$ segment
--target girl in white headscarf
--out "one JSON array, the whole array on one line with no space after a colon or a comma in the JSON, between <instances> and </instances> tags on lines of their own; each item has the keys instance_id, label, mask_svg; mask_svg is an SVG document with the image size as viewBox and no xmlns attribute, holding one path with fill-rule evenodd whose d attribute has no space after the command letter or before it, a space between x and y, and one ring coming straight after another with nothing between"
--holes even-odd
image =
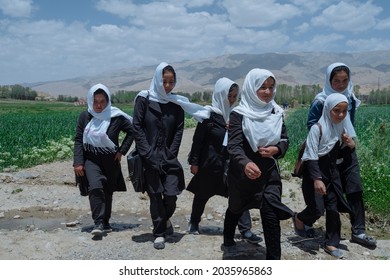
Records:
<instances>
[{"instance_id":1,"label":"girl in white headscarf","mask_svg":"<svg viewBox=\"0 0 390 280\"><path fill-rule=\"evenodd\" d=\"M282 186L277 159L283 157L288 148L288 138L283 119L283 110L275 103L274 99L276 92L276 84L274 75L268 70L255 68L251 70L245 77L241 99L238 106L234 108L230 116L229 124L228 151L230 155L230 163L228 177L229 202L225 217L224 228L224 248L229 251L235 248L234 235L238 220L244 211L254 208L260 209L267 253L266 259L281 259L280 233L280 220L287 219L294 215L293 211L281 202Z\"/></svg>"},{"instance_id":2,"label":"girl in white headscarf","mask_svg":"<svg viewBox=\"0 0 390 280\"><path fill-rule=\"evenodd\" d=\"M111 94L107 87L102 84L96 84L90 88L87 98L88 104L88 109L80 114L77 124L74 148L74 160L73 164L75 173L78 178L87 178L88 184L88 193L94 226L91 233L96 236L102 236L104 232L108 232L112 230L109 221L111 214L113 191L126 191L126 187L120 166L121 157L127 153L133 141L132 118L118 108L111 106ZM126 133L125 137L120 146L119 142L119 135L121 131Z\"/></svg>"},{"instance_id":3,"label":"girl in white headscarf","mask_svg":"<svg viewBox=\"0 0 390 280\"><path fill-rule=\"evenodd\" d=\"M228 78L224 77L217 80L215 84L212 99L212 104L205 106L211 113L210 117L197 125L193 138L192 146L188 158L188 162L190 165L191 172L194 176L186 189L194 194L192 208L188 231L192 234L199 234L199 224L207 202L214 195L228 196L227 187L224 181L224 173L226 169L228 156L226 148L227 144L227 132L230 112L235 105L239 94L239 89L238 85ZM261 241L261 238L251 232L251 217L249 211L245 211L241 217L238 226L243 238L252 243L257 243Z\"/></svg>"},{"instance_id":4,"label":"girl in white headscarf","mask_svg":"<svg viewBox=\"0 0 390 280\"><path fill-rule=\"evenodd\" d=\"M164 62L158 65L149 88L149 90L143 90L136 97L133 117L134 119L134 132L137 149L144 162L146 179L146 190L150 199L150 211L153 223L154 248L159 249L165 249L165 236L173 234L173 228L170 219L176 208L177 195L179 195L185 187L184 173L182 166L177 158L184 128L184 111L193 116L198 122L209 117L210 111L199 105L189 102L188 98L183 96L177 95L172 92L177 82L175 71L172 66Z\"/></svg>"},{"instance_id":5,"label":"girl in white headscarf","mask_svg":"<svg viewBox=\"0 0 390 280\"><path fill-rule=\"evenodd\" d=\"M376 239L365 234L365 210L363 198L363 186L361 181L359 164L355 148L351 149L344 145L339 156L338 164L339 170L342 175L342 182L345 193L352 212L350 216L351 224L351 240L364 246L372 247L376 247ZM318 121L321 116L325 100L330 95L334 93L341 94L347 98L348 104L348 114L346 118L346 131L349 136L355 138L356 134L354 128L355 113L361 102L356 97L353 91L353 86L351 78L351 72L348 66L343 63L337 62L327 66L325 81L323 89L314 99L310 107L307 124L309 128ZM309 237L313 237L314 231L310 224L307 228L306 232Z\"/></svg>"},{"instance_id":6,"label":"girl in white headscarf","mask_svg":"<svg viewBox=\"0 0 390 280\"><path fill-rule=\"evenodd\" d=\"M352 138L346 132L348 127L346 118L347 114L348 102L347 98L343 95L339 94L331 94L326 98L322 115L317 125L312 126L306 141L307 144L302 159L305 164L302 181L302 189L307 207L293 218L293 222L298 235L305 236L303 224L312 224L326 211L326 230L324 250L336 258L342 258L343 254L338 248L340 241L340 233L341 227L339 211L349 212L350 210L343 196L340 175L336 163L338 154L340 151L342 143L350 148L354 148L355 144Z\"/></svg>"}]
</instances>

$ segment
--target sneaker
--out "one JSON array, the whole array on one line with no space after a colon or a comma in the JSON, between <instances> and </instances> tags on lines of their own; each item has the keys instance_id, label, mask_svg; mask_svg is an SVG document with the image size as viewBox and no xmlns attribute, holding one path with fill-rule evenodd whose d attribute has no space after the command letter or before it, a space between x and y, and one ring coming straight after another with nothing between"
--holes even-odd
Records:
<instances>
[{"instance_id":1,"label":"sneaker","mask_svg":"<svg viewBox=\"0 0 390 280\"><path fill-rule=\"evenodd\" d=\"M110 224L108 223L107 223L103 225L103 232L105 233L109 233L113 231L113 230Z\"/></svg>"},{"instance_id":2,"label":"sneaker","mask_svg":"<svg viewBox=\"0 0 390 280\"><path fill-rule=\"evenodd\" d=\"M199 226L200 225L191 223L189 224L188 233L191 234L198 235L200 234L199 230Z\"/></svg>"},{"instance_id":3,"label":"sneaker","mask_svg":"<svg viewBox=\"0 0 390 280\"><path fill-rule=\"evenodd\" d=\"M165 247L165 238L163 237L157 237L154 242L154 248L157 249L164 249Z\"/></svg>"},{"instance_id":4,"label":"sneaker","mask_svg":"<svg viewBox=\"0 0 390 280\"><path fill-rule=\"evenodd\" d=\"M359 244L364 246L371 247L376 247L377 243L377 242L375 239L375 238L368 236L364 233L358 235L352 234L351 237L351 241Z\"/></svg>"},{"instance_id":5,"label":"sneaker","mask_svg":"<svg viewBox=\"0 0 390 280\"><path fill-rule=\"evenodd\" d=\"M97 236L102 236L103 234L103 226L102 224L98 224L96 225L95 225L91 232L92 235Z\"/></svg>"},{"instance_id":6,"label":"sneaker","mask_svg":"<svg viewBox=\"0 0 390 280\"><path fill-rule=\"evenodd\" d=\"M242 235L242 239L247 241L248 242L252 244L256 244L262 241L263 239L259 236L258 236L250 231L249 229L248 231L247 231L243 234Z\"/></svg>"},{"instance_id":7,"label":"sneaker","mask_svg":"<svg viewBox=\"0 0 390 280\"><path fill-rule=\"evenodd\" d=\"M166 229L166 230L165 234L168 235L173 235L174 233L174 229L172 224L170 220L167 220Z\"/></svg>"}]
</instances>

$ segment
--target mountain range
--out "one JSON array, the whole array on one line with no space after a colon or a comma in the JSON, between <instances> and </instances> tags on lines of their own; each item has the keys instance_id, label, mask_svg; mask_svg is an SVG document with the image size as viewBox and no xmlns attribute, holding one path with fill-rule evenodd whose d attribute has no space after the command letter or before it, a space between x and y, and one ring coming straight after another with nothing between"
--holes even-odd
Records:
<instances>
[{"instance_id":1,"label":"mountain range","mask_svg":"<svg viewBox=\"0 0 390 280\"><path fill-rule=\"evenodd\" d=\"M366 94L374 89L390 87L390 51L373 51L372 52L344 53L312 52L269 53L257 54L232 54L196 60L188 60L176 62L168 62L174 67L178 79L175 92L185 92L190 93L208 91L212 91L215 83L220 77L227 77L235 81L241 86L247 72L254 68L264 68L273 72L276 77L278 84L297 85L307 85L318 84L323 85L327 66L334 62L342 62L348 65L352 71L352 82L356 85L360 85L360 94ZM114 93L119 90L137 91L149 88L150 83L157 65L132 68L130 64L129 69L121 69L92 76L55 81L24 84L40 93L44 93L54 97L59 95L85 97L90 87L97 83L103 83Z\"/></svg>"}]
</instances>

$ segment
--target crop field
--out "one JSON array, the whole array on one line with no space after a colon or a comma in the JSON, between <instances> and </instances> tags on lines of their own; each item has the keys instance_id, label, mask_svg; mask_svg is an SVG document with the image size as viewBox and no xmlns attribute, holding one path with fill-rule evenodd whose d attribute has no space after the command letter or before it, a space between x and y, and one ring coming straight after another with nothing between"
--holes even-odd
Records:
<instances>
[{"instance_id":1,"label":"crop field","mask_svg":"<svg viewBox=\"0 0 390 280\"><path fill-rule=\"evenodd\" d=\"M0 171L15 171L19 169L57 160L71 159L73 155L73 141L77 119L81 111L87 108L79 107L67 103L49 102L32 102L0 101ZM388 218L390 214L390 169L389 164L390 160L390 106L362 106L357 110L355 125L358 137L357 150L364 188L364 196L366 204L372 211ZM284 159L280 161L281 170L291 172L300 143L306 138L308 131L306 127L306 121L308 109L291 109L287 111L286 124L290 141L290 147ZM186 127L192 127L196 125L195 121L186 114ZM131 105L119 106L120 108L131 115L133 110Z\"/></svg>"}]
</instances>

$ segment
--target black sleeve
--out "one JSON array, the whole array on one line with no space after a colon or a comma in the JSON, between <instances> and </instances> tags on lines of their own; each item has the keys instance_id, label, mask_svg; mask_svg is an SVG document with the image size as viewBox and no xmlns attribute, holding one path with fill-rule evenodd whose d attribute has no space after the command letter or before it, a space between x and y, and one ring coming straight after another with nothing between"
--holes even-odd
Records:
<instances>
[{"instance_id":1,"label":"black sleeve","mask_svg":"<svg viewBox=\"0 0 390 280\"><path fill-rule=\"evenodd\" d=\"M244 136L242 128L242 115L236 112L232 112L229 119L228 142L228 151L232 160L236 161L243 169L247 163L252 162L247 156L244 149Z\"/></svg>"},{"instance_id":2,"label":"black sleeve","mask_svg":"<svg viewBox=\"0 0 390 280\"><path fill-rule=\"evenodd\" d=\"M308 160L307 162L306 160L307 168L309 171L309 175L312 180L313 180L317 179L322 178L322 174L319 167L318 160Z\"/></svg>"},{"instance_id":3,"label":"black sleeve","mask_svg":"<svg viewBox=\"0 0 390 280\"><path fill-rule=\"evenodd\" d=\"M188 162L190 165L194 165L199 166L200 162L200 160L201 152L205 145L207 141L206 142L208 135L208 126L209 120L205 120L201 123L198 123L193 136L192 144L190 152L188 156Z\"/></svg>"},{"instance_id":4,"label":"black sleeve","mask_svg":"<svg viewBox=\"0 0 390 280\"><path fill-rule=\"evenodd\" d=\"M76 130L74 142L74 155L73 166L80 165L84 165L85 159L84 159L83 138L83 133L86 126L90 119L90 115L87 111L83 111L79 116L76 127Z\"/></svg>"},{"instance_id":5,"label":"black sleeve","mask_svg":"<svg viewBox=\"0 0 390 280\"><path fill-rule=\"evenodd\" d=\"M310 107L308 115L307 123L307 127L310 131L311 126L317 123L320 118L322 114L323 106L324 106L323 102L322 102L318 100L314 100Z\"/></svg>"},{"instance_id":6,"label":"black sleeve","mask_svg":"<svg viewBox=\"0 0 390 280\"><path fill-rule=\"evenodd\" d=\"M121 131L125 133L126 133L126 135L122 142L122 143L118 150L122 155L126 155L132 144L134 139L133 132L133 127L131 121L125 117L122 116L121 119L122 123L121 124Z\"/></svg>"},{"instance_id":7,"label":"black sleeve","mask_svg":"<svg viewBox=\"0 0 390 280\"><path fill-rule=\"evenodd\" d=\"M182 139L184 128L184 111L183 109L179 107L179 113L177 118L177 122L175 127L173 140L169 148L172 153L177 157L178 155Z\"/></svg>"},{"instance_id":8,"label":"black sleeve","mask_svg":"<svg viewBox=\"0 0 390 280\"><path fill-rule=\"evenodd\" d=\"M284 157L288 149L289 145L289 140L287 132L287 127L285 126L284 119L283 122L281 134L281 139L279 143L275 145L278 148L279 152L275 155L274 156L275 159L279 159Z\"/></svg>"}]
</instances>

